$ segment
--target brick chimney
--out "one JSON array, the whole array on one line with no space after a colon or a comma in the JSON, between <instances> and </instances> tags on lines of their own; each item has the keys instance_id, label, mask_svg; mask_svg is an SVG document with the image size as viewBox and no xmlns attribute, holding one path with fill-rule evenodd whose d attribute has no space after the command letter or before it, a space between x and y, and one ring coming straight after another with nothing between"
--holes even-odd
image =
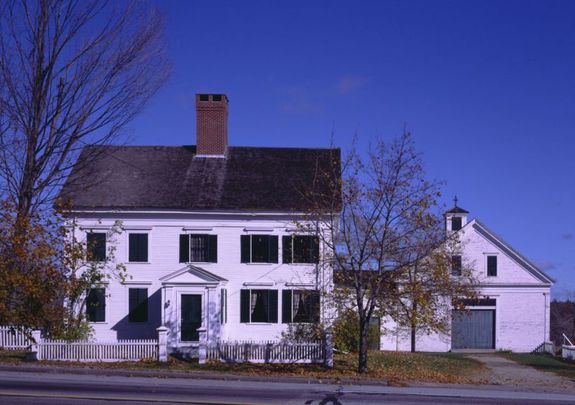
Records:
<instances>
[{"instance_id":1,"label":"brick chimney","mask_svg":"<svg viewBox=\"0 0 575 405\"><path fill-rule=\"evenodd\" d=\"M224 157L228 143L228 136L227 132L228 122L228 99L226 95L222 94L196 94L196 108L197 120L196 124L197 144L197 156L212 157Z\"/></svg>"}]
</instances>

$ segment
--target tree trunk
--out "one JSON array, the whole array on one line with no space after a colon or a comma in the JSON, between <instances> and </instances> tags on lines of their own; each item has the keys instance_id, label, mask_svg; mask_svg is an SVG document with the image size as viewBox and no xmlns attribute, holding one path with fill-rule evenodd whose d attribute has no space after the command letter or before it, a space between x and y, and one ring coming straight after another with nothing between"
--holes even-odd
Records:
<instances>
[{"instance_id":1,"label":"tree trunk","mask_svg":"<svg viewBox=\"0 0 575 405\"><path fill-rule=\"evenodd\" d=\"M360 339L359 344L358 373L364 373L368 371L367 362L368 364L368 340L369 322L366 318L362 320L360 317Z\"/></svg>"},{"instance_id":2,"label":"tree trunk","mask_svg":"<svg viewBox=\"0 0 575 405\"><path fill-rule=\"evenodd\" d=\"M416 325L417 313L417 304L414 299L412 303L412 308L411 329L411 351L413 354L416 350L416 329L417 323Z\"/></svg>"}]
</instances>

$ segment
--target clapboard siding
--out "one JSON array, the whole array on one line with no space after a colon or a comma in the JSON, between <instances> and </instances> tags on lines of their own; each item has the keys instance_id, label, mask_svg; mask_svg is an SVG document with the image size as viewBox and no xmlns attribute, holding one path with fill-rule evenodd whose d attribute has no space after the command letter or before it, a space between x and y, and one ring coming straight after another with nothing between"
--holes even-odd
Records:
<instances>
[{"instance_id":1,"label":"clapboard siding","mask_svg":"<svg viewBox=\"0 0 575 405\"><path fill-rule=\"evenodd\" d=\"M158 311L146 324L129 324L128 319L128 288L147 288L149 296L160 298L162 285L159 279L184 267L179 261L179 235L183 233L205 233L218 235L218 263L196 263L199 267L228 280L226 286L228 297L228 322L218 332L222 338L232 340L245 340L250 339L269 340L278 339L286 326L282 323L272 324L240 324L240 291L246 282L271 282L274 286L250 287L282 290L287 283L308 284L313 285L316 281L316 265L281 264L281 236L291 234L295 224L290 216L240 215L188 215L130 214L105 214L99 215L86 215L80 219L80 228L87 229L90 225L111 226L116 220L121 221L124 231L115 241L117 248L116 261L126 263L130 285L123 285L116 280L111 280L107 286L106 323L93 324L97 339L148 339L155 335L155 328L160 325L160 308L150 306L150 312ZM244 228L260 228L272 231L250 232L277 235L279 240L279 264L246 264L240 262L240 236L246 233ZM127 263L128 253L128 236L130 232L139 233L144 232L149 234L149 263ZM330 286L332 274L322 274L319 280L320 287ZM184 231L183 228L207 228L211 231ZM278 302L278 315L281 322L281 302ZM219 305L219 295L213 301ZM144 231L136 228L151 228ZM78 235L83 237L84 230ZM218 313L214 318L220 318Z\"/></svg>"}]
</instances>

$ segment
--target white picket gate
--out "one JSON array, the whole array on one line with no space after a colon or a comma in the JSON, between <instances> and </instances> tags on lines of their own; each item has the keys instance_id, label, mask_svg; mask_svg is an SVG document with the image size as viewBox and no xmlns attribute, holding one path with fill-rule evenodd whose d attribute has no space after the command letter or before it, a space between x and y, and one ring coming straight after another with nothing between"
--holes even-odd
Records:
<instances>
[{"instance_id":1,"label":"white picket gate","mask_svg":"<svg viewBox=\"0 0 575 405\"><path fill-rule=\"evenodd\" d=\"M158 340L133 340L103 341L89 342L91 341L79 341L71 342L60 340L52 340L42 339L38 345L38 360L76 361L81 362L104 362L127 361L138 361L144 359L158 360Z\"/></svg>"},{"instance_id":2,"label":"white picket gate","mask_svg":"<svg viewBox=\"0 0 575 405\"><path fill-rule=\"evenodd\" d=\"M259 363L325 363L325 343L321 341L286 342L276 341L221 341L214 344L207 345L206 356L206 360L218 360L223 362L238 363L244 362Z\"/></svg>"},{"instance_id":3,"label":"white picket gate","mask_svg":"<svg viewBox=\"0 0 575 405\"><path fill-rule=\"evenodd\" d=\"M23 331L16 327L6 326L0 326L0 349L8 350L12 350L25 349L29 347L31 343L30 334Z\"/></svg>"}]
</instances>

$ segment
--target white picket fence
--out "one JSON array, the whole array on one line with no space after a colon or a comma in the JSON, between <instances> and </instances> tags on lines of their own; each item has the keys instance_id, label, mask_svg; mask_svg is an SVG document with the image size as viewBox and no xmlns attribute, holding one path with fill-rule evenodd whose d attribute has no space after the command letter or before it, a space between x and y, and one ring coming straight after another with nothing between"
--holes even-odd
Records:
<instances>
[{"instance_id":1,"label":"white picket fence","mask_svg":"<svg viewBox=\"0 0 575 405\"><path fill-rule=\"evenodd\" d=\"M246 362L257 363L325 363L325 341L288 342L268 341L263 342L259 341L220 341L218 343L207 345L206 356L206 360L218 360L223 362L236 363Z\"/></svg>"},{"instance_id":2,"label":"white picket fence","mask_svg":"<svg viewBox=\"0 0 575 405\"><path fill-rule=\"evenodd\" d=\"M25 349L29 347L31 343L30 335L19 329L15 327L5 326L0 326L0 349L9 350L14 350Z\"/></svg>"},{"instance_id":3,"label":"white picket fence","mask_svg":"<svg viewBox=\"0 0 575 405\"><path fill-rule=\"evenodd\" d=\"M136 340L100 341L95 342L85 341L79 341L71 342L59 340L52 340L42 339L38 345L38 360L76 361L81 362L105 362L128 361L138 361L144 359L158 360L158 340Z\"/></svg>"}]
</instances>

